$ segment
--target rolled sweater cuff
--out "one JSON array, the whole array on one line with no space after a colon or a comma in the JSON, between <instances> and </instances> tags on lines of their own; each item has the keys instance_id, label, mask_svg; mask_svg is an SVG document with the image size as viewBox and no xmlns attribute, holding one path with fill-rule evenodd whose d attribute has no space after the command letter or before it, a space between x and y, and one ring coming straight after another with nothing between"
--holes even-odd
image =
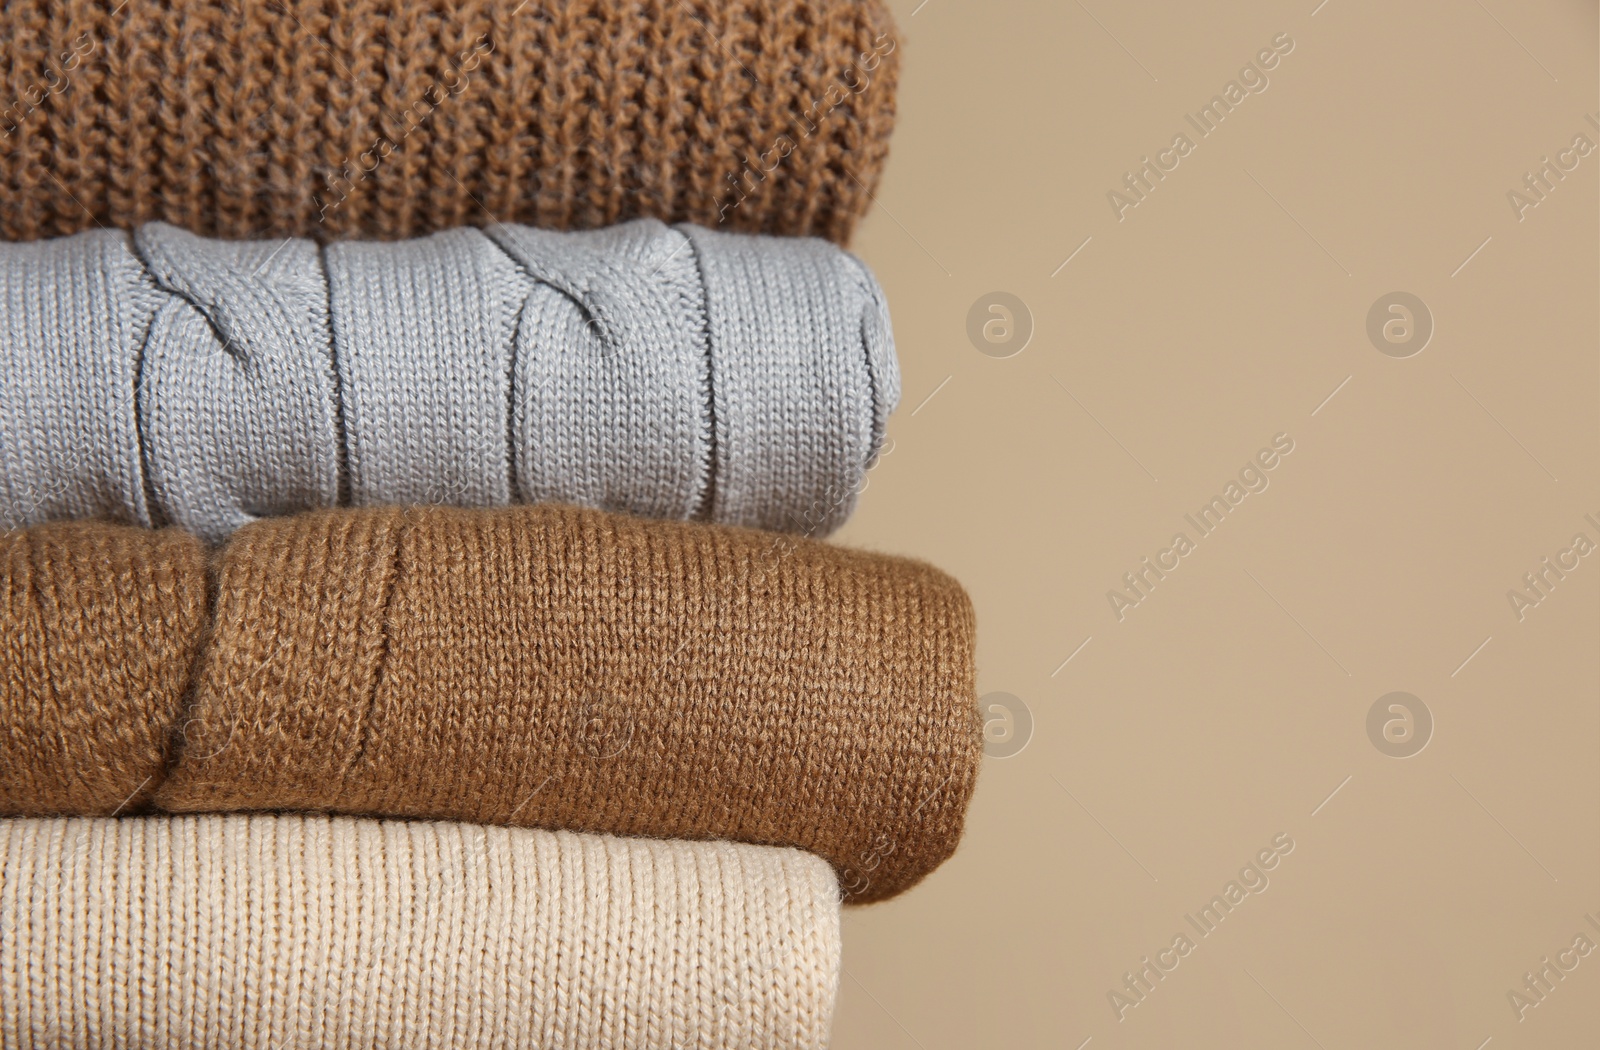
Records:
<instances>
[{"instance_id":1,"label":"rolled sweater cuff","mask_svg":"<svg viewBox=\"0 0 1600 1050\"><path fill-rule=\"evenodd\" d=\"M408 502L477 507L556 501L653 517L715 521L814 534L829 532L847 517L899 396L898 371L882 292L862 263L825 241L744 236L641 220L602 230L564 233L518 226L463 228L408 242L214 241L162 224L0 247L0 528L82 516L186 528L214 543L250 521L312 509Z\"/></svg>"},{"instance_id":2,"label":"rolled sweater cuff","mask_svg":"<svg viewBox=\"0 0 1600 1050\"><path fill-rule=\"evenodd\" d=\"M983 746L974 695L974 623L969 599L954 580L923 564L750 529L658 522L548 505L487 511L423 508L322 512L261 522L242 530L210 558L211 599L198 542L173 532L65 522L0 536L0 663L19 669L0 682L0 802L14 815L305 810L799 846L831 861L849 901L881 900L914 885L957 847Z\"/></svg>"},{"instance_id":3,"label":"rolled sweater cuff","mask_svg":"<svg viewBox=\"0 0 1600 1050\"><path fill-rule=\"evenodd\" d=\"M232 816L0 820L0 1047L61 1046L150 1050L204 1045L269 1050L543 1048L680 1047L820 1048L826 1045L839 974L839 897L833 874L822 860L798 851L727 843L665 842L448 823L378 821L320 816Z\"/></svg>"}]
</instances>

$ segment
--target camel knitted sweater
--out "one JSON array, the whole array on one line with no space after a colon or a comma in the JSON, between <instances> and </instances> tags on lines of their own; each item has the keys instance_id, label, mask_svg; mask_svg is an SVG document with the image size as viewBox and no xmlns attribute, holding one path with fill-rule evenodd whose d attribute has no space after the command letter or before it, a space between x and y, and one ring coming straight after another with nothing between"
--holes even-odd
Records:
<instances>
[{"instance_id":1,"label":"camel knitted sweater","mask_svg":"<svg viewBox=\"0 0 1600 1050\"><path fill-rule=\"evenodd\" d=\"M663 842L467 825L290 816L204 816L0 821L0 1048L314 1050L462 1050L469 1048L824 1048L839 972L839 898L827 864L800 851L724 843Z\"/></svg>"},{"instance_id":2,"label":"camel knitted sweater","mask_svg":"<svg viewBox=\"0 0 1600 1050\"><path fill-rule=\"evenodd\" d=\"M956 848L983 744L974 698L973 611L959 584L919 563L753 530L637 519L554 505L481 511L433 508L327 511L260 522L241 530L211 559L209 595L198 542L181 534L84 521L0 534L0 813L19 815L305 810L799 846L831 861L849 901L881 900L911 886Z\"/></svg>"},{"instance_id":3,"label":"camel knitted sweater","mask_svg":"<svg viewBox=\"0 0 1600 1050\"><path fill-rule=\"evenodd\" d=\"M211 236L404 237L499 220L555 228L593 228L641 216L754 232L819 235L844 244L869 202L883 164L893 120L898 57L892 20L880 0L367 0L254 2L82 0L10 0L0 10L0 238L31 239L162 219Z\"/></svg>"},{"instance_id":4,"label":"camel knitted sweater","mask_svg":"<svg viewBox=\"0 0 1600 1050\"><path fill-rule=\"evenodd\" d=\"M162 224L0 247L0 528L63 518L100 517L147 525L176 524L215 542L255 518L335 505L416 502L476 506L552 500L645 515L825 534L847 518L900 391L884 298L868 270L852 256L818 239L753 237L639 220L600 231L560 233L519 226L456 230L409 242L214 241Z\"/></svg>"}]
</instances>

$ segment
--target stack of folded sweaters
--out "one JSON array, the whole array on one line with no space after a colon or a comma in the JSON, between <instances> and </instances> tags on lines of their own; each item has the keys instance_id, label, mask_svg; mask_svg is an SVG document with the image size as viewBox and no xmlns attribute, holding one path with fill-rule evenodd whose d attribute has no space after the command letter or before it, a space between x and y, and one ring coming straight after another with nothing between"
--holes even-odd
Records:
<instances>
[{"instance_id":1,"label":"stack of folded sweaters","mask_svg":"<svg viewBox=\"0 0 1600 1050\"><path fill-rule=\"evenodd\" d=\"M981 755L971 606L957 583L923 564L821 543L850 513L900 391L885 301L871 273L843 248L887 154L897 56L887 13L860 0L288 0L20 1L0 9L0 69L18 98L0 123L0 528L0 858L0 1048L823 1047L840 975L839 909L906 890L955 850Z\"/></svg>"}]
</instances>

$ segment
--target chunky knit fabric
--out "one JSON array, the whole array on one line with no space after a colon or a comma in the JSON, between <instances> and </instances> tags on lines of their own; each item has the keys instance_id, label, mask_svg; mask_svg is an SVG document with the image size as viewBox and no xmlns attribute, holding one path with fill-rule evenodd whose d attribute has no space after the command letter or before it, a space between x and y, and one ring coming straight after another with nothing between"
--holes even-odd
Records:
<instances>
[{"instance_id":1,"label":"chunky knit fabric","mask_svg":"<svg viewBox=\"0 0 1600 1050\"><path fill-rule=\"evenodd\" d=\"M255 518L335 505L413 502L481 506L553 500L645 515L821 533L845 520L900 391L884 298L868 270L852 256L818 239L760 238L640 220L601 231L558 233L517 226L456 230L409 242L213 241L158 223L127 233L96 231L46 242L0 245L0 527L15 527L58 518L104 517L147 525L177 524L215 542Z\"/></svg>"},{"instance_id":2,"label":"chunky knit fabric","mask_svg":"<svg viewBox=\"0 0 1600 1050\"><path fill-rule=\"evenodd\" d=\"M922 564L754 530L642 520L550 505L486 511L429 508L329 511L260 522L237 532L211 563L215 600L204 636L145 634L138 623L178 622L199 583L193 552L169 534L86 522L0 536L8 638L18 622L36 623L37 651L0 669L1 805L8 814L309 810L799 846L831 860L850 901L873 901L906 889L954 851L977 773L982 744L974 697L972 607L956 582ZM94 592L105 592L72 613L99 630L57 633L61 611L35 595ZM155 593L119 578L120 566L155 564L165 551L172 582ZM129 743L129 717L169 746ZM128 645L151 654L112 677Z\"/></svg>"},{"instance_id":3,"label":"chunky knit fabric","mask_svg":"<svg viewBox=\"0 0 1600 1050\"><path fill-rule=\"evenodd\" d=\"M278 2L13 0L0 9L0 237L24 240L161 219L216 236L410 237L469 224L520 222L547 228L593 228L641 216L754 232L819 235L843 243L867 207L885 158L892 124L898 56L892 21L879 0L289 0Z\"/></svg>"},{"instance_id":4,"label":"chunky knit fabric","mask_svg":"<svg viewBox=\"0 0 1600 1050\"><path fill-rule=\"evenodd\" d=\"M290 816L210 816L0 821L0 1047L146 1050L216 1046L245 1050L464 1050L468 1048L824 1048L839 972L839 897L832 873L822 860L797 851L724 843L659 842L444 823L415 823Z\"/></svg>"}]
</instances>

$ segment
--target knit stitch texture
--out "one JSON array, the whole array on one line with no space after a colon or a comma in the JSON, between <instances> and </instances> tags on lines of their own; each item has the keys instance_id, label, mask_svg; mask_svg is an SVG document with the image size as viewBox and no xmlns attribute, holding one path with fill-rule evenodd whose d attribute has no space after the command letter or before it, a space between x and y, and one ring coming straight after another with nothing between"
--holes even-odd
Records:
<instances>
[{"instance_id":1,"label":"knit stitch texture","mask_svg":"<svg viewBox=\"0 0 1600 1050\"><path fill-rule=\"evenodd\" d=\"M797 851L724 843L661 842L466 825L287 816L209 816L0 821L0 1047L138 1050L223 1047L233 1050L475 1050L479 1048L724 1048L807 1050L825 1047L839 974L839 899L832 872L822 860Z\"/></svg>"},{"instance_id":2,"label":"knit stitch texture","mask_svg":"<svg viewBox=\"0 0 1600 1050\"><path fill-rule=\"evenodd\" d=\"M850 901L874 901L905 890L956 848L983 746L975 701L973 609L958 583L924 564L756 530L636 519L555 505L480 511L434 508L327 511L259 522L239 531L212 559L214 604L202 639L143 632L142 622L175 622L199 583L193 553L170 534L84 522L0 535L5 638L18 622L37 622L38 650L6 652L0 682L6 752L0 755L0 811L20 815L286 810L454 820L689 839L722 839L800 847L830 860ZM135 589L118 565L154 563L166 549L173 584L157 592ZM89 593L96 603L69 611L99 630L57 633L61 611L35 595ZM96 713L130 711L165 748L129 746L126 725ZM130 644L149 653L121 681L108 671Z\"/></svg>"},{"instance_id":3,"label":"knit stitch texture","mask_svg":"<svg viewBox=\"0 0 1600 1050\"><path fill-rule=\"evenodd\" d=\"M173 743L174 713L182 710L207 617L206 552L197 540L173 529L150 533L98 523L60 523L0 537L0 773L0 813L121 812L160 774Z\"/></svg>"},{"instance_id":4,"label":"knit stitch texture","mask_svg":"<svg viewBox=\"0 0 1600 1050\"><path fill-rule=\"evenodd\" d=\"M213 542L256 518L332 506L408 502L473 506L559 501L643 515L825 534L846 519L899 396L899 379L884 298L864 264L823 240L730 234L644 219L599 231L561 233L520 226L463 228L408 242L216 241L163 224L0 247L0 528L89 516L147 525L177 524Z\"/></svg>"},{"instance_id":5,"label":"knit stitch texture","mask_svg":"<svg viewBox=\"0 0 1600 1050\"><path fill-rule=\"evenodd\" d=\"M898 56L893 22L880 0L284 0L279 2L10 0L0 10L0 237L16 241L165 220L209 236L405 237L499 220L553 228L596 228L640 216L759 233L817 235L845 244L879 180L893 123Z\"/></svg>"}]
</instances>

